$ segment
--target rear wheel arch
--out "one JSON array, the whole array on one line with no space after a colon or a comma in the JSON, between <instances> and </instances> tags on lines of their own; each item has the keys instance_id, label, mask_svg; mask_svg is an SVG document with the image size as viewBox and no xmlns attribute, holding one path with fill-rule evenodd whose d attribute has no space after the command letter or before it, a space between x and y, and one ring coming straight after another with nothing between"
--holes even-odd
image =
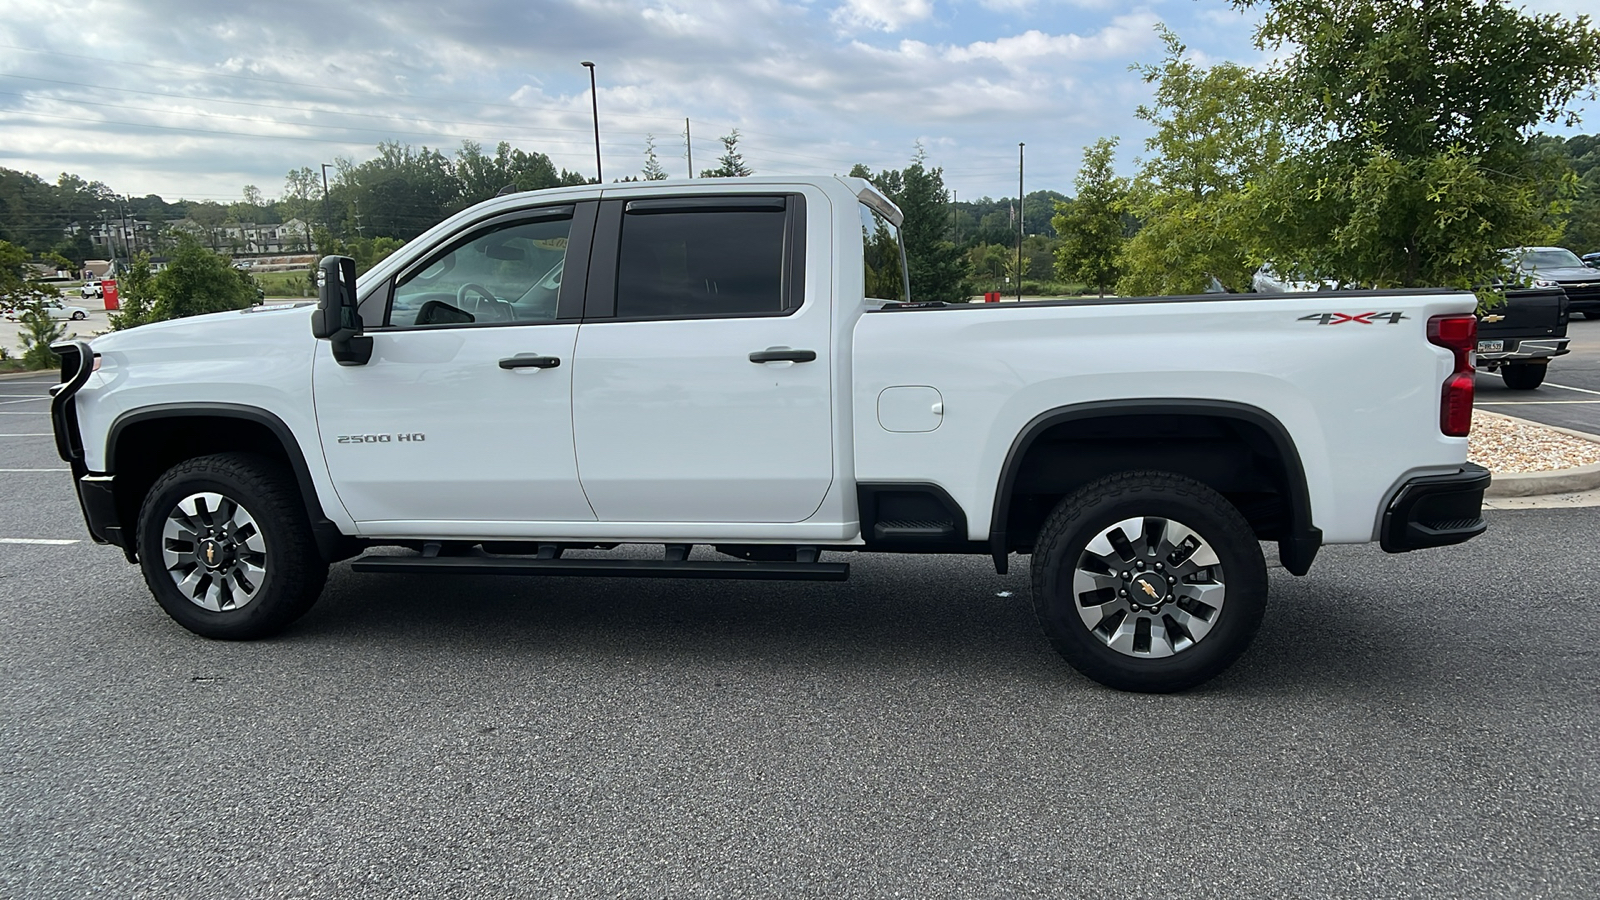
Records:
<instances>
[{"instance_id":1,"label":"rear wheel arch","mask_svg":"<svg viewBox=\"0 0 1600 900\"><path fill-rule=\"evenodd\" d=\"M346 538L328 518L322 506L303 451L289 426L275 414L257 407L234 404L166 404L127 412L115 419L108 432L106 450L106 473L115 476L117 509L121 522L134 523L147 491L167 470L189 459L222 452L241 451L263 455L279 461L291 470L322 555L332 561L352 554Z\"/></svg>"},{"instance_id":2,"label":"rear wheel arch","mask_svg":"<svg viewBox=\"0 0 1600 900\"><path fill-rule=\"evenodd\" d=\"M1114 433L1144 426L1178 423L1194 426L1202 439L1219 448L1231 441L1267 463L1263 472L1281 501L1281 526L1271 523L1277 513L1242 509L1263 539L1278 541L1283 566L1297 576L1306 573L1321 544L1321 531L1312 525L1310 495L1301 458L1286 427L1275 417L1260 408L1227 401L1183 399L1146 399L1087 403L1050 409L1033 418L1014 438L998 478L990 530L990 548L998 571L1007 571L1006 555L1024 542L1027 535L1012 532L1014 525L1041 524L1058 498L1110 471L1136 468L1168 470L1208 484L1239 506L1246 498L1207 477L1203 462L1190 457L1194 444L1164 435L1122 444L1123 449L1135 448L1144 455L1103 470L1091 467L1063 467L1063 482L1040 496L1050 498L1034 511L1025 508L1035 496L1026 492L1030 470L1048 461L1052 452L1071 458L1074 450L1051 450L1058 438L1077 447L1094 447L1096 429ZM1119 445L1108 440L1100 445L1113 452ZM1074 432L1091 432L1080 440Z\"/></svg>"}]
</instances>

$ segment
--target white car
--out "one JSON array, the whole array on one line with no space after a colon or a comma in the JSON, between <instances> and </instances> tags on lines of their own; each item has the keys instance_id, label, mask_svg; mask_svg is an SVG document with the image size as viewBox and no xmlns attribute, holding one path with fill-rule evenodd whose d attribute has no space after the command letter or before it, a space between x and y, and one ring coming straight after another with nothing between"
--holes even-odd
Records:
<instances>
[{"instance_id":1,"label":"white car","mask_svg":"<svg viewBox=\"0 0 1600 900\"><path fill-rule=\"evenodd\" d=\"M44 301L45 308L51 319L67 319L77 321L86 319L89 312L81 307L66 305L57 298ZM4 314L6 318L15 321L19 320L26 308L20 307L13 307L5 310Z\"/></svg>"},{"instance_id":2,"label":"white car","mask_svg":"<svg viewBox=\"0 0 1600 900\"><path fill-rule=\"evenodd\" d=\"M80 290L80 296L84 299L103 299L103 286L101 280L95 279L84 283Z\"/></svg>"}]
</instances>

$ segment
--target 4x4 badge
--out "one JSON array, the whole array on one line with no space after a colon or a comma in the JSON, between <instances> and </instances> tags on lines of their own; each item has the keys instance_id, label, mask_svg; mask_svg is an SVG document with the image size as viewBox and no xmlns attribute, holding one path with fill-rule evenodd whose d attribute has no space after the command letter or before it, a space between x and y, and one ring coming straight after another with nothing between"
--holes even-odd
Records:
<instances>
[{"instance_id":1,"label":"4x4 badge","mask_svg":"<svg viewBox=\"0 0 1600 900\"><path fill-rule=\"evenodd\" d=\"M1380 321L1386 321L1392 325L1409 318L1401 312L1369 312L1361 314L1329 313L1312 314L1300 317L1298 321L1314 321L1320 325L1335 325L1351 322L1367 325L1374 324Z\"/></svg>"}]
</instances>

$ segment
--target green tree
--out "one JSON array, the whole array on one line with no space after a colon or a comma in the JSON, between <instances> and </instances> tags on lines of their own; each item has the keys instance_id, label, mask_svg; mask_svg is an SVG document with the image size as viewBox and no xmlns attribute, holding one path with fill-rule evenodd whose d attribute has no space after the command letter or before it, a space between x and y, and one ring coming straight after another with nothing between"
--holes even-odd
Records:
<instances>
[{"instance_id":1,"label":"green tree","mask_svg":"<svg viewBox=\"0 0 1600 900\"><path fill-rule=\"evenodd\" d=\"M51 300L59 300L59 293L53 286L37 282L27 284L25 299L16 306L21 310L19 321L22 327L20 335L20 345L24 352L21 359L25 368L37 370L57 367L60 363L59 357L50 349L52 344L62 338L66 331L65 323L57 323L49 314L45 303Z\"/></svg>"},{"instance_id":2,"label":"green tree","mask_svg":"<svg viewBox=\"0 0 1600 900\"><path fill-rule=\"evenodd\" d=\"M1289 139L1287 159L1252 192L1261 224L1258 245L1282 271L1380 287L1439 286L1481 288L1502 270L1501 248L1548 241L1577 183L1558 155L1542 152L1532 130L1541 123L1577 121L1570 101L1595 95L1593 84L1600 73L1600 35L1585 16L1531 15L1501 0L1234 0L1235 7L1267 7L1255 37L1257 45L1283 59L1271 73L1276 113Z\"/></svg>"},{"instance_id":3,"label":"green tree","mask_svg":"<svg viewBox=\"0 0 1600 900\"><path fill-rule=\"evenodd\" d=\"M122 330L150 322L155 299L154 277L152 273L149 254L142 252L134 256L127 269L118 280L119 300L119 310L108 315L109 323L114 330Z\"/></svg>"},{"instance_id":4,"label":"green tree","mask_svg":"<svg viewBox=\"0 0 1600 900\"><path fill-rule=\"evenodd\" d=\"M1226 62L1207 68L1186 57L1186 49L1175 33L1163 27L1158 30L1167 52L1159 64L1137 67L1145 80L1155 86L1153 103L1139 107L1135 115L1154 125L1154 134L1144 143L1149 155L1130 186L1126 209L1141 226L1123 248L1118 292L1127 296L1200 293L1214 277L1230 288L1242 288L1260 261L1252 251L1258 218L1250 206L1249 187L1274 170L1282 156L1283 137L1272 113L1273 79L1241 66Z\"/></svg>"},{"instance_id":5,"label":"green tree","mask_svg":"<svg viewBox=\"0 0 1600 900\"><path fill-rule=\"evenodd\" d=\"M147 321L160 321L248 307L257 301L256 287L248 274L233 267L229 259L208 249L191 236L183 234L165 269L152 279L154 298Z\"/></svg>"},{"instance_id":6,"label":"green tree","mask_svg":"<svg viewBox=\"0 0 1600 900\"><path fill-rule=\"evenodd\" d=\"M647 134L645 149L645 165L642 173L644 181L655 181L666 180L668 176L661 164L656 151L654 134Z\"/></svg>"},{"instance_id":7,"label":"green tree","mask_svg":"<svg viewBox=\"0 0 1600 900\"><path fill-rule=\"evenodd\" d=\"M1074 182L1077 194L1072 203L1058 202L1052 225L1063 240L1056 254L1056 271L1061 281L1082 280L1094 285L1102 298L1107 286L1115 283L1120 274L1118 262L1125 240L1124 215L1127 193L1127 180L1115 175L1112 165L1117 139L1102 138L1084 150L1084 161Z\"/></svg>"},{"instance_id":8,"label":"green tree","mask_svg":"<svg viewBox=\"0 0 1600 900\"><path fill-rule=\"evenodd\" d=\"M923 148L918 147L910 165L903 170L886 170L874 175L860 163L851 169L850 175L868 179L901 209L904 218L900 230L905 249L913 300L924 301L966 302L970 298L969 265L964 253L946 238L949 220L949 192L944 186L942 168L928 168Z\"/></svg>"},{"instance_id":9,"label":"green tree","mask_svg":"<svg viewBox=\"0 0 1600 900\"><path fill-rule=\"evenodd\" d=\"M718 160L719 164L717 168L702 171L701 176L705 178L718 177L740 177L753 175L754 171L744 161L738 149L738 143L741 136L736 127L731 133L720 138L725 148L725 152Z\"/></svg>"}]
</instances>

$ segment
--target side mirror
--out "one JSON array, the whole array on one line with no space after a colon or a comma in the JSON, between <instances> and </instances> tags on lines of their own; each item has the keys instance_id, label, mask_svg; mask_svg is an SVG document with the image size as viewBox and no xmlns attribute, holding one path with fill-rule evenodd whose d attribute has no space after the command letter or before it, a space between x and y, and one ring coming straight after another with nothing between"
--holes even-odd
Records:
<instances>
[{"instance_id":1,"label":"side mirror","mask_svg":"<svg viewBox=\"0 0 1600 900\"><path fill-rule=\"evenodd\" d=\"M330 341L333 356L341 366L365 365L370 359L373 347L372 338L362 334L363 324L357 309L355 261L351 258L329 255L320 261L317 277L319 302L312 318L312 333L317 339Z\"/></svg>"}]
</instances>

